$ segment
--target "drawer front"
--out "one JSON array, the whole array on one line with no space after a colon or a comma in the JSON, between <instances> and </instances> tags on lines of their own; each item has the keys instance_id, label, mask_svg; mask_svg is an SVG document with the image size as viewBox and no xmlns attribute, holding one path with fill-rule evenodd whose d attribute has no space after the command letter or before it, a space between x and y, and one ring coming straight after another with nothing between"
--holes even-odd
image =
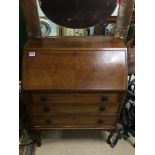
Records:
<instances>
[{"instance_id":1,"label":"drawer front","mask_svg":"<svg viewBox=\"0 0 155 155\"><path fill-rule=\"evenodd\" d=\"M32 102L35 103L116 103L120 102L122 97L121 93L53 93L49 94L32 94Z\"/></svg>"},{"instance_id":2,"label":"drawer front","mask_svg":"<svg viewBox=\"0 0 155 155\"><path fill-rule=\"evenodd\" d=\"M86 115L88 116L70 115L66 116L58 116L40 117L31 117L32 125L36 127L42 126L49 127L82 127L96 127L111 126L115 126L117 118L118 117L114 115L100 116Z\"/></svg>"},{"instance_id":3,"label":"drawer front","mask_svg":"<svg viewBox=\"0 0 155 155\"><path fill-rule=\"evenodd\" d=\"M119 109L119 104L111 103L106 103L94 105L90 104L84 104L70 103L63 105L65 104L63 104L46 103L42 104L35 104L27 105L28 110L32 116L34 114L38 115L41 114L41 115L52 114L71 113L117 113Z\"/></svg>"}]
</instances>

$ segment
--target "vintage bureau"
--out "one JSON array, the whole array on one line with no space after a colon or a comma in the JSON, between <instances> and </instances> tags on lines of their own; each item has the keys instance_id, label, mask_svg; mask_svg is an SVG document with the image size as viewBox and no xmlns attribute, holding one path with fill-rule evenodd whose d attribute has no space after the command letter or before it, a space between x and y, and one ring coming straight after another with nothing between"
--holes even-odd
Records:
<instances>
[{"instance_id":1,"label":"vintage bureau","mask_svg":"<svg viewBox=\"0 0 155 155\"><path fill-rule=\"evenodd\" d=\"M22 82L22 88L23 100L28 112L32 130L36 137L38 146L41 146L38 135L41 132L56 129L97 129L109 131L115 131L122 105L126 96L127 86L127 50L121 39L99 36L93 36L91 37L62 37L38 39L29 39L24 48Z\"/></svg>"}]
</instances>

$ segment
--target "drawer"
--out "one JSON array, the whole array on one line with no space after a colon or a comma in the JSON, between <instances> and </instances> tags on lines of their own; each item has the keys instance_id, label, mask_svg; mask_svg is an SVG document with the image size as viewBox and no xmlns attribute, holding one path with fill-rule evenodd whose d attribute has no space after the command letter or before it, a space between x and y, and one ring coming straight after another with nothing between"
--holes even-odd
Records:
<instances>
[{"instance_id":1,"label":"drawer","mask_svg":"<svg viewBox=\"0 0 155 155\"><path fill-rule=\"evenodd\" d=\"M49 103L46 103L42 104L35 104L27 105L28 110L31 115L40 115L44 114L44 115L48 114L52 114L71 113L117 113L119 109L119 104L111 103L93 104L87 104L73 103L69 103L64 105L64 104Z\"/></svg>"},{"instance_id":2,"label":"drawer","mask_svg":"<svg viewBox=\"0 0 155 155\"><path fill-rule=\"evenodd\" d=\"M116 103L120 102L122 98L122 94L120 93L51 93L47 94L32 94L32 102L35 103L107 103L105 102L112 103Z\"/></svg>"},{"instance_id":3,"label":"drawer","mask_svg":"<svg viewBox=\"0 0 155 155\"><path fill-rule=\"evenodd\" d=\"M42 117L32 117L31 120L33 126L37 127L41 126L46 127L96 127L111 126L115 126L116 124L117 116L113 115L105 115L107 116L98 115L92 116L94 115L86 115L82 116L76 115L65 115L67 116L59 115L54 115L56 116Z\"/></svg>"}]
</instances>

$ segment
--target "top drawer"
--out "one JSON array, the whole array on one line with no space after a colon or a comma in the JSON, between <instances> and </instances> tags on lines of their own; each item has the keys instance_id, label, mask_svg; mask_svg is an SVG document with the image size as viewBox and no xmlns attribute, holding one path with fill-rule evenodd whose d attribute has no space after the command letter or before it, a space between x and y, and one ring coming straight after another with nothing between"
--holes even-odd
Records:
<instances>
[{"instance_id":1,"label":"top drawer","mask_svg":"<svg viewBox=\"0 0 155 155\"><path fill-rule=\"evenodd\" d=\"M122 101L122 99L123 95L120 93L48 93L44 94L32 94L32 102L35 103L107 103L118 103Z\"/></svg>"}]
</instances>

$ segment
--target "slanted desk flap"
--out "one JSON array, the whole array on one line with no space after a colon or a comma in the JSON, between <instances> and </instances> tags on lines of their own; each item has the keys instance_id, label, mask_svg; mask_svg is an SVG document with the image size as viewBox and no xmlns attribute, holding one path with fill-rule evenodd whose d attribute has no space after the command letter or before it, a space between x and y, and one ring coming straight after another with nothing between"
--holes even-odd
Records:
<instances>
[{"instance_id":1,"label":"slanted desk flap","mask_svg":"<svg viewBox=\"0 0 155 155\"><path fill-rule=\"evenodd\" d=\"M126 54L127 54L125 49L122 50L112 49L108 50L76 50L74 51L70 50L66 51L66 50L55 51L51 50L45 51L41 51L37 50L32 53L33 51L26 50L24 53L23 66L23 90L32 90L59 89L84 90L84 89L88 90L92 89L107 90L123 90L127 89L127 63Z\"/></svg>"}]
</instances>

